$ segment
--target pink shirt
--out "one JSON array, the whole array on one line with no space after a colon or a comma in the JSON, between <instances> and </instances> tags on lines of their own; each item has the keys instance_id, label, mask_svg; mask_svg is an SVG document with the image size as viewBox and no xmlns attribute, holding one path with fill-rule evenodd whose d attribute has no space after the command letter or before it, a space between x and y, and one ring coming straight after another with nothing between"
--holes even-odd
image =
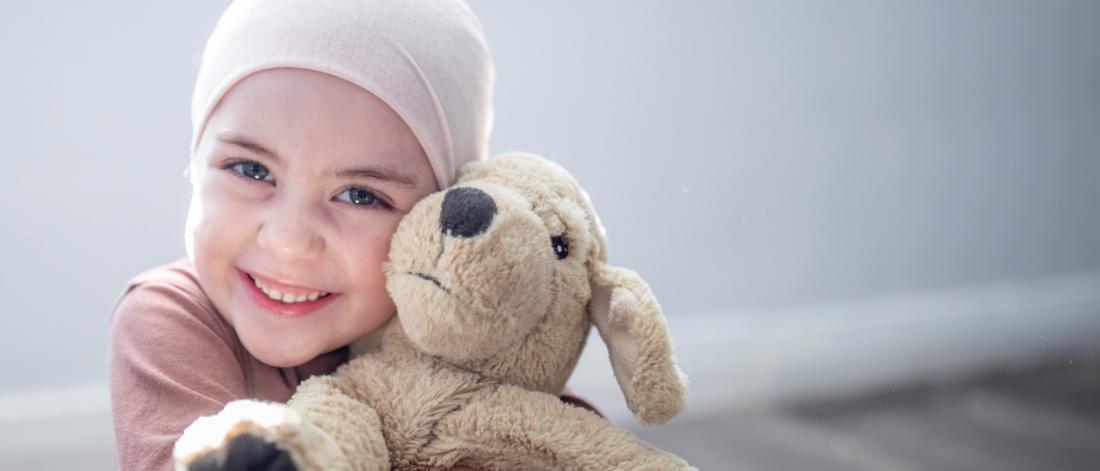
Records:
<instances>
[{"instance_id":1,"label":"pink shirt","mask_svg":"<svg viewBox=\"0 0 1100 471\"><path fill-rule=\"evenodd\" d=\"M278 368L259 362L244 348L233 329L216 310L199 285L192 265L185 258L173 263L151 269L133 278L117 301L112 319L109 359L111 399L119 468L125 470L172 470L171 447L187 425L199 416L216 414L227 402L249 397L286 403L299 382L315 374L328 374L347 360L347 348L327 353L303 365L292 368ZM562 397L563 401L596 411L590 404L566 391Z\"/></svg>"}]
</instances>

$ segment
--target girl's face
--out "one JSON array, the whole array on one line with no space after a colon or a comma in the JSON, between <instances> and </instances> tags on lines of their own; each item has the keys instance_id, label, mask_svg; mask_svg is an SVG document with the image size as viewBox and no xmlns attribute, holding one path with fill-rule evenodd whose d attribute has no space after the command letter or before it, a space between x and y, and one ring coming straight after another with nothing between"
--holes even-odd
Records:
<instances>
[{"instance_id":1,"label":"girl's face","mask_svg":"<svg viewBox=\"0 0 1100 471\"><path fill-rule=\"evenodd\" d=\"M201 284L217 309L234 328L247 350L262 362L279 367L296 366L345 345L383 325L396 311L386 290L382 264L387 258L390 240L402 216L421 198L437 190L432 168L412 131L390 107L367 91L351 83L326 74L300 69L283 68L262 71L244 78L228 92L210 116L191 165L193 194L185 238Z\"/></svg>"}]
</instances>

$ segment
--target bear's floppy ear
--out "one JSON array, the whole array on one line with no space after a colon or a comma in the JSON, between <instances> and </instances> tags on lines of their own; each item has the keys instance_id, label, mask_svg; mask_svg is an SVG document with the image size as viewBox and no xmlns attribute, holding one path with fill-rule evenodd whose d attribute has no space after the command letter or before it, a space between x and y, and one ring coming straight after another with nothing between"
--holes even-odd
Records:
<instances>
[{"instance_id":1,"label":"bear's floppy ear","mask_svg":"<svg viewBox=\"0 0 1100 471\"><path fill-rule=\"evenodd\" d=\"M683 409L685 398L685 377L675 364L663 314L649 287L640 276L631 270L606 265L600 262L593 262L592 277L592 295L588 306L590 317L608 348L613 371L626 399L627 405L642 424L660 424L666 422Z\"/></svg>"}]
</instances>

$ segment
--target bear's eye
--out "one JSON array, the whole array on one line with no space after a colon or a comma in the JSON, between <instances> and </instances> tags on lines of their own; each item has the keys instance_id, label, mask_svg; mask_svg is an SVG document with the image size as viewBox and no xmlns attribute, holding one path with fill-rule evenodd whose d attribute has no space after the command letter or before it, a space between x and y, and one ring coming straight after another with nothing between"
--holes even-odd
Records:
<instances>
[{"instance_id":1,"label":"bear's eye","mask_svg":"<svg viewBox=\"0 0 1100 471\"><path fill-rule=\"evenodd\" d=\"M568 255L568 244L565 240L563 236L555 236L551 238L551 243L555 254L559 260L566 258Z\"/></svg>"}]
</instances>

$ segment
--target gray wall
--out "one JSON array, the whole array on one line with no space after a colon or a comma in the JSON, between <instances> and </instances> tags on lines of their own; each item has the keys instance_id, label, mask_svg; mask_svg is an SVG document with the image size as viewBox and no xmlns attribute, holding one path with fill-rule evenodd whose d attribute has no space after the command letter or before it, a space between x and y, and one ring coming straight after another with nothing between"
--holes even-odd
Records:
<instances>
[{"instance_id":1,"label":"gray wall","mask_svg":"<svg viewBox=\"0 0 1100 471\"><path fill-rule=\"evenodd\" d=\"M558 158L586 183L611 232L613 258L636 267L649 278L671 312L771 306L915 289L933 289L994 280L1097 268L1100 259L1100 3L975 1L903 2L642 2L587 2L587 9L478 2L500 72L496 149L531 149Z\"/></svg>"},{"instance_id":2,"label":"gray wall","mask_svg":"<svg viewBox=\"0 0 1100 471\"><path fill-rule=\"evenodd\" d=\"M918 290L937 289L1100 269L1100 3L1059 1L813 2L470 2L484 23L497 67L495 151L526 150L544 154L565 165L586 185L610 233L612 262L635 268L648 279L670 316L794 305ZM0 387L9 392L105 381L106 332L111 305L126 279L145 268L183 256L182 231L189 188L182 174L187 158L190 94L202 45L226 2L126 2L10 3L0 5L0 96L3 170L0 174L0 286L8 299L7 328L0 330Z\"/></svg>"}]
</instances>

